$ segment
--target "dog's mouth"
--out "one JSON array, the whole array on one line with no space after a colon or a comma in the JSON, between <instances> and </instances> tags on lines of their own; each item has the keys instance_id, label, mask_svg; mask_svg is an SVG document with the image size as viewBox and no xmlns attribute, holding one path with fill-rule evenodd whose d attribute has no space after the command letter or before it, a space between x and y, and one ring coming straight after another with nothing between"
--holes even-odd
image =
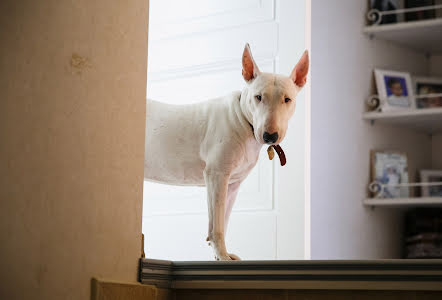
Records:
<instances>
[{"instance_id":1,"label":"dog's mouth","mask_svg":"<svg viewBox=\"0 0 442 300\"><path fill-rule=\"evenodd\" d=\"M269 157L270 160L272 160L274 156L269 153L274 151L272 150L269 149L274 149L278 155L278 158L279 156L281 166L284 166L286 163L286 157L284 152L282 148L279 144L275 145L270 145L268 149ZM254 132L254 128L252 124L249 123L250 126L252 131L253 136L255 136Z\"/></svg>"}]
</instances>

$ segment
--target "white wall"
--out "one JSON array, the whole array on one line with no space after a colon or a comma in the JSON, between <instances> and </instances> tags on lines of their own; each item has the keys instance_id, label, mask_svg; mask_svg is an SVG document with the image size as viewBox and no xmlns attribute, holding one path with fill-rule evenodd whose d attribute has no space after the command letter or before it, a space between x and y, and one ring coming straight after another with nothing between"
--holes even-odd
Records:
<instances>
[{"instance_id":1,"label":"white wall","mask_svg":"<svg viewBox=\"0 0 442 300\"><path fill-rule=\"evenodd\" d=\"M433 169L435 169L442 170L442 134L439 134L432 137L432 163L431 165Z\"/></svg>"},{"instance_id":2,"label":"white wall","mask_svg":"<svg viewBox=\"0 0 442 300\"><path fill-rule=\"evenodd\" d=\"M276 165L275 190L275 208L277 215L277 235L277 259L305 259L304 247L305 235L304 221L305 177L305 161L310 158L305 156L306 130L306 105L305 88L298 94L296 101L296 111L290 122L286 137L281 145L286 153L289 164L283 167ZM305 1L290 1L276 1L276 5L280 5L280 9L276 10L276 18L279 22L279 43L278 47L279 61L277 73L289 75L299 59L301 55L307 47L304 42L305 38Z\"/></svg>"},{"instance_id":3,"label":"white wall","mask_svg":"<svg viewBox=\"0 0 442 300\"><path fill-rule=\"evenodd\" d=\"M442 54L438 54L440 55L432 55L429 60L429 74L432 76L442 77Z\"/></svg>"},{"instance_id":4,"label":"white wall","mask_svg":"<svg viewBox=\"0 0 442 300\"><path fill-rule=\"evenodd\" d=\"M374 67L396 70L405 70L418 74L428 74L428 65L424 55L381 41L371 40L362 33L367 1L344 0L340 1L312 0L312 35L311 39L312 55L311 81L312 82L311 117L312 134L311 151L311 259L371 259L400 257L402 214L394 210L380 209L371 210L362 205L362 200L366 195L366 188L369 181L369 150L375 148L399 149L408 153L410 173L413 177L418 168L430 167L431 163L431 139L426 135L409 131L405 129L384 127L378 124L372 126L361 118L364 108L364 100L370 93L373 80L372 71Z\"/></svg>"}]
</instances>

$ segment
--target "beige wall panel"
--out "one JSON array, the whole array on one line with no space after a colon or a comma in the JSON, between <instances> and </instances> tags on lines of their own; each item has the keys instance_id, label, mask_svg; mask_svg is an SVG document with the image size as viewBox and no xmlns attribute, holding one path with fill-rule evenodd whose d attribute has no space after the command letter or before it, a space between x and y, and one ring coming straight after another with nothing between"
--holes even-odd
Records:
<instances>
[{"instance_id":1,"label":"beige wall panel","mask_svg":"<svg viewBox=\"0 0 442 300\"><path fill-rule=\"evenodd\" d=\"M0 258L0 299L90 299L90 277L99 276L115 280L135 281L140 250L142 192L143 178L148 1L90 1L86 0L68 1L18 1L6 0L0 2L0 183Z\"/></svg>"}]
</instances>

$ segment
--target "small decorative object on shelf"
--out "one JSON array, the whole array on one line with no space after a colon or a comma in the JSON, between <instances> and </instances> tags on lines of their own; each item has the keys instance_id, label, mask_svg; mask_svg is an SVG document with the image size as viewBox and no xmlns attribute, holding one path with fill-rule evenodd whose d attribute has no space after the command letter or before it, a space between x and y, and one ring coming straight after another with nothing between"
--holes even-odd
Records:
<instances>
[{"instance_id":1,"label":"small decorative object on shelf","mask_svg":"<svg viewBox=\"0 0 442 300\"><path fill-rule=\"evenodd\" d=\"M410 193L409 186L408 187L409 179L407 157L405 153L394 151L387 151L373 150L371 153L371 176L372 182L369 186L369 189L375 197L382 198L392 198L409 197Z\"/></svg>"},{"instance_id":2,"label":"small decorative object on shelf","mask_svg":"<svg viewBox=\"0 0 442 300\"><path fill-rule=\"evenodd\" d=\"M420 179L422 183L430 183L430 185L422 186L421 191L421 195L424 197L442 197L442 170L420 170Z\"/></svg>"},{"instance_id":3,"label":"small decorative object on shelf","mask_svg":"<svg viewBox=\"0 0 442 300\"><path fill-rule=\"evenodd\" d=\"M381 109L382 105L381 101L378 95L376 94L372 95L371 95L366 99L366 103L369 111L378 111L378 112L382 111Z\"/></svg>"},{"instance_id":4,"label":"small decorative object on shelf","mask_svg":"<svg viewBox=\"0 0 442 300\"><path fill-rule=\"evenodd\" d=\"M405 72L389 71L388 70L374 69L377 91L382 104L380 110L384 111L393 110L410 109L415 107L414 100L411 77L409 73Z\"/></svg>"},{"instance_id":5,"label":"small decorative object on shelf","mask_svg":"<svg viewBox=\"0 0 442 300\"><path fill-rule=\"evenodd\" d=\"M442 78L430 77L413 77L413 80L416 94L415 99L416 97L416 107L419 109L425 108L429 108L442 107Z\"/></svg>"}]
</instances>

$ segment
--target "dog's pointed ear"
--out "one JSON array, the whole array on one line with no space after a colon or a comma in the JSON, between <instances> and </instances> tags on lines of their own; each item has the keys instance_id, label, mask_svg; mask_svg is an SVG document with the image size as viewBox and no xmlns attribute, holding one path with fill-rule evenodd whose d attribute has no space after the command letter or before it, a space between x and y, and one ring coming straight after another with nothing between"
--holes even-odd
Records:
<instances>
[{"instance_id":1,"label":"dog's pointed ear","mask_svg":"<svg viewBox=\"0 0 442 300\"><path fill-rule=\"evenodd\" d=\"M242 61L242 75L245 81L249 82L250 81L257 77L260 73L260 72L252 56L252 55L249 44L247 42L246 44L243 52Z\"/></svg>"},{"instance_id":2,"label":"dog's pointed ear","mask_svg":"<svg viewBox=\"0 0 442 300\"><path fill-rule=\"evenodd\" d=\"M302 87L305 85L308 72L309 68L309 57L308 52L309 51L305 50L302 56L297 64L292 71L290 77L297 86Z\"/></svg>"}]
</instances>

